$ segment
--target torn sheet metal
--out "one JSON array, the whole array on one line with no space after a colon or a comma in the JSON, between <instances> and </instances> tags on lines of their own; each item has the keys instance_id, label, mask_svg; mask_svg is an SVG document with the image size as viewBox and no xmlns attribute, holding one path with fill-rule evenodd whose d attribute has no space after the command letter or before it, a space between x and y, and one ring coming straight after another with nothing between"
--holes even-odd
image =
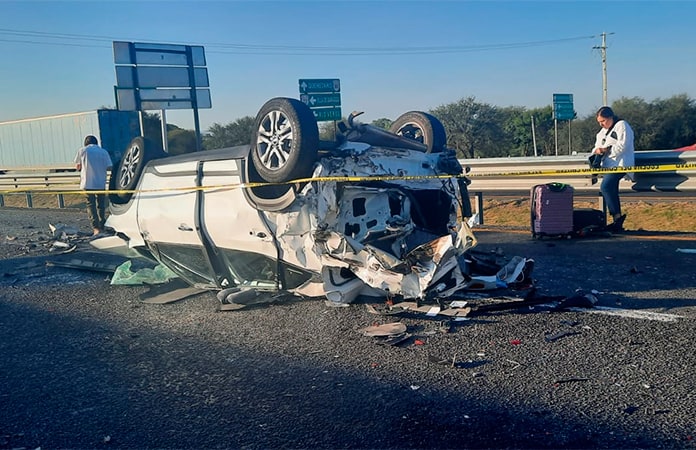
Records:
<instances>
[{"instance_id":1,"label":"torn sheet metal","mask_svg":"<svg viewBox=\"0 0 696 450\"><path fill-rule=\"evenodd\" d=\"M111 263L105 263L86 260L78 257L67 260L46 260L46 266L52 266L99 272L112 273L115 271L118 265Z\"/></svg>"},{"instance_id":2,"label":"torn sheet metal","mask_svg":"<svg viewBox=\"0 0 696 450\"><path fill-rule=\"evenodd\" d=\"M450 191L443 189L443 181L426 179L406 184L401 179L382 184L406 186L415 191L414 185L429 192L422 195L425 201L434 199L443 203L446 213L438 212L438 220L447 222L442 228L449 231L439 236L415 224L428 218L415 218L414 214L432 210L433 205L413 203L418 196L400 188L345 185L332 181L307 185L300 193L294 205L280 213L274 212L266 215L278 240L283 259L307 268L319 267L324 281L325 294L331 302L350 303L360 295L397 295L406 298L444 298L466 287L469 278L458 258L478 243L467 222L459 220L457 213L458 198L461 194L456 184L449 186ZM396 167L409 155L407 151L374 150L369 154L361 154L353 158L334 158L322 159L313 176L368 176L386 172L390 174L402 176L423 173L422 163L415 167ZM341 284L332 279L340 268L350 270L357 278ZM389 158L395 155L400 158L397 162Z\"/></svg>"},{"instance_id":3,"label":"torn sheet metal","mask_svg":"<svg viewBox=\"0 0 696 450\"><path fill-rule=\"evenodd\" d=\"M401 259L379 248L368 245L364 245L332 231L324 240L322 260L324 266L347 267L367 285L395 295L400 295L406 298L420 298L425 296L425 291L446 276L453 273L454 285L448 288L446 293L460 289L464 286L464 278L460 271L457 258L459 251L454 247L451 236L443 236L413 249Z\"/></svg>"},{"instance_id":4,"label":"torn sheet metal","mask_svg":"<svg viewBox=\"0 0 696 450\"><path fill-rule=\"evenodd\" d=\"M191 286L178 277L168 282L158 285L150 286L148 291L139 294L139 298L142 303L153 304L167 304L182 300L206 291L201 289Z\"/></svg>"}]
</instances>

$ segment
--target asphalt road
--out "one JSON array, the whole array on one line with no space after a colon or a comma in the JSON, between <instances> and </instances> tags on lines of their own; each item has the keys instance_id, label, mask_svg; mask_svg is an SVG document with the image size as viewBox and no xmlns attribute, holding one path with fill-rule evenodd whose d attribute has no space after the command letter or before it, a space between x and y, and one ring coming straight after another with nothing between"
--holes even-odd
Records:
<instances>
[{"instance_id":1,"label":"asphalt road","mask_svg":"<svg viewBox=\"0 0 696 450\"><path fill-rule=\"evenodd\" d=\"M504 258L516 255L534 259L534 283L540 295L572 296L577 289L598 291L599 308L554 311L547 305L483 313L457 323L416 315L387 317L371 314L364 302L344 308L330 308L317 300L294 300L237 311L218 312L215 293L205 293L168 305L143 304L138 298L145 286L110 286L107 274L45 265L57 252L47 252L53 240L40 232L55 212L8 210L0 210L0 347L0 448L486 448L696 448L696 356L694 352L696 309L696 255L676 250L696 248L695 235L647 232L569 240L535 239L522 230L479 229L479 252ZM382 345L357 331L365 326L396 321L406 324L413 337L399 346ZM60 221L86 228L81 213L61 213ZM90 248L79 238L72 256L86 255ZM473 307L492 301L472 294Z\"/></svg>"}]
</instances>

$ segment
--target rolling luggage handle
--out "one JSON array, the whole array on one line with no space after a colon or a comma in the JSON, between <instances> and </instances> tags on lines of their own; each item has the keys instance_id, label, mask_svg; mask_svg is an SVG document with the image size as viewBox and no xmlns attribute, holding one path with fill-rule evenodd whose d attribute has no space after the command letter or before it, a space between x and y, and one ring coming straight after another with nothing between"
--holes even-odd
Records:
<instances>
[{"instance_id":1,"label":"rolling luggage handle","mask_svg":"<svg viewBox=\"0 0 696 450\"><path fill-rule=\"evenodd\" d=\"M569 185L565 184L566 183L554 182L550 182L552 183L547 183L547 185L551 191L556 192L561 192L565 190Z\"/></svg>"}]
</instances>

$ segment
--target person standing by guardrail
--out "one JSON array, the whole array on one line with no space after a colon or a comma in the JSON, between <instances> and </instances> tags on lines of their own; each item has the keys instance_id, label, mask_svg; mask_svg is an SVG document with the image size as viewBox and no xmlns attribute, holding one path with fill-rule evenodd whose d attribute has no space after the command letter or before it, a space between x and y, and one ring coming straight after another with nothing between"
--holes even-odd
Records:
<instances>
[{"instance_id":1,"label":"person standing by guardrail","mask_svg":"<svg viewBox=\"0 0 696 450\"><path fill-rule=\"evenodd\" d=\"M75 158L76 168L80 173L80 188L86 191L87 208L88 214L93 230L93 235L97 235L104 230L106 205L107 197L105 191L107 172L112 166L112 162L110 156L106 150L99 146L96 136L88 135L85 138L83 147L78 150ZM99 192L89 192L91 191L101 191Z\"/></svg>"},{"instance_id":2,"label":"person standing by guardrail","mask_svg":"<svg viewBox=\"0 0 696 450\"><path fill-rule=\"evenodd\" d=\"M634 138L634 133L628 122L618 117L609 106L603 106L597 112L597 120L602 129L597 133L594 147L592 151L592 155L601 155L601 168L631 167L635 165ZM633 174L625 172L612 172L603 174L600 190L613 221L606 229L617 232L623 231L623 224L627 215L622 213L619 195L619 182L625 177L632 179Z\"/></svg>"}]
</instances>

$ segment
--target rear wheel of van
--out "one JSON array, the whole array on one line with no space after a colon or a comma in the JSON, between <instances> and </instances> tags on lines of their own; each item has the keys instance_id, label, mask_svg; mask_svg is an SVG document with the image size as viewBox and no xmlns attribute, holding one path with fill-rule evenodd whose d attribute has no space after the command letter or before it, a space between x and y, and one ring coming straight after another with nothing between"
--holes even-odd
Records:
<instances>
[{"instance_id":1,"label":"rear wheel of van","mask_svg":"<svg viewBox=\"0 0 696 450\"><path fill-rule=\"evenodd\" d=\"M130 200L137 185L145 165L151 160L164 156L165 154L158 146L148 139L140 136L133 139L124 153L116 171L112 171L110 182L110 190L115 192L110 193L109 199L111 203L120 204L125 204Z\"/></svg>"},{"instance_id":2,"label":"rear wheel of van","mask_svg":"<svg viewBox=\"0 0 696 450\"><path fill-rule=\"evenodd\" d=\"M428 113L420 111L410 111L399 116L390 127L389 131L396 134L416 141L425 144L427 148L426 153L436 152L440 152L446 147L446 133L444 127L439 119Z\"/></svg>"},{"instance_id":3,"label":"rear wheel of van","mask_svg":"<svg viewBox=\"0 0 696 450\"><path fill-rule=\"evenodd\" d=\"M264 104L257 114L251 148L251 159L255 169L263 180L274 183L281 183L296 179L310 177L317 158L319 143L319 135L317 123L313 113L307 105L295 99L289 98L273 98Z\"/></svg>"}]
</instances>

